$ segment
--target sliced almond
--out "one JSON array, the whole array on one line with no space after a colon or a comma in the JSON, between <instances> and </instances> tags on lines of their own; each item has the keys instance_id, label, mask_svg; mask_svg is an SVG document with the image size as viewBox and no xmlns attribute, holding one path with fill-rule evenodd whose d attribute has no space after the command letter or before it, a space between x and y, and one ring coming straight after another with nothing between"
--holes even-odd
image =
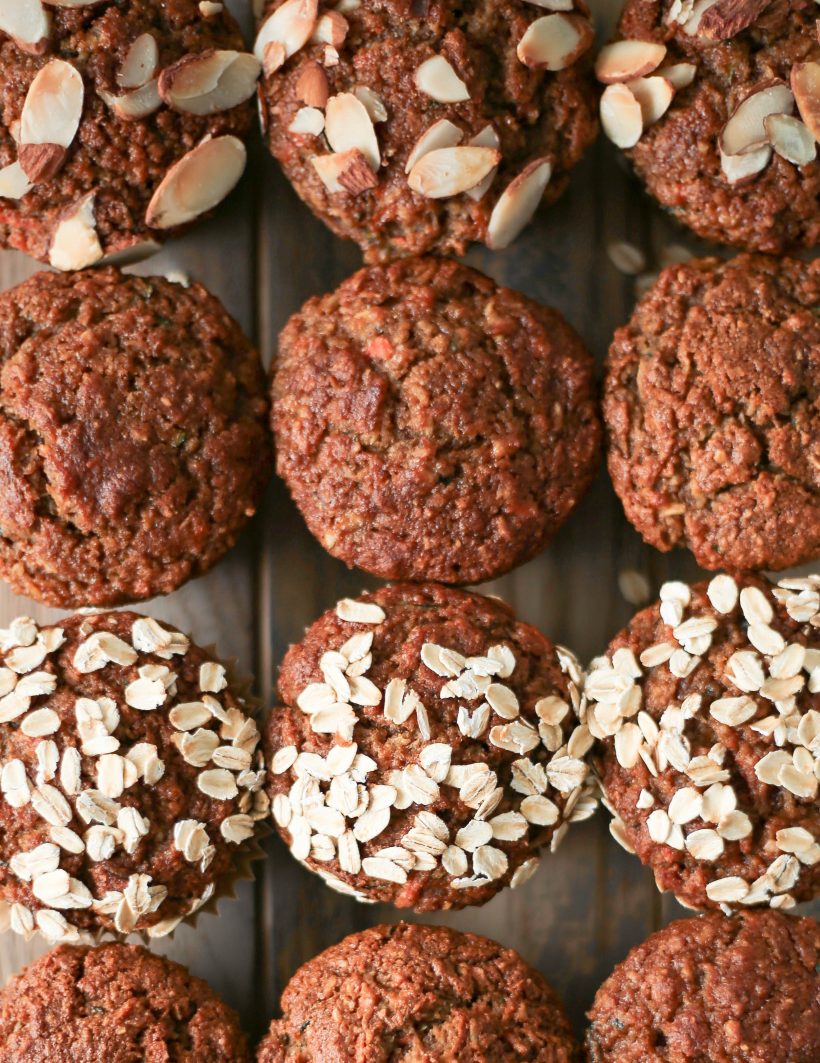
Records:
<instances>
[{"instance_id":1,"label":"sliced almond","mask_svg":"<svg viewBox=\"0 0 820 1063\"><path fill-rule=\"evenodd\" d=\"M149 239L137 239L120 247L115 246L113 250L107 252L100 261L100 265L111 265L124 266L140 262L161 250L161 245L156 241Z\"/></svg>"},{"instance_id":2,"label":"sliced almond","mask_svg":"<svg viewBox=\"0 0 820 1063\"><path fill-rule=\"evenodd\" d=\"M281 68L287 59L286 47L280 42L276 41L272 41L265 46L263 50L263 69L266 77L269 77Z\"/></svg>"},{"instance_id":3,"label":"sliced almond","mask_svg":"<svg viewBox=\"0 0 820 1063\"><path fill-rule=\"evenodd\" d=\"M149 33L144 33L137 37L130 47L125 59L116 76L117 84L123 89L128 90L140 88L155 77L159 63L159 49L155 38Z\"/></svg>"},{"instance_id":4,"label":"sliced almond","mask_svg":"<svg viewBox=\"0 0 820 1063\"><path fill-rule=\"evenodd\" d=\"M674 97L675 91L671 81L664 77L658 76L651 76L634 79L626 84L629 89L640 104L644 128L648 127L658 121L667 111Z\"/></svg>"},{"instance_id":5,"label":"sliced almond","mask_svg":"<svg viewBox=\"0 0 820 1063\"><path fill-rule=\"evenodd\" d=\"M51 28L51 19L40 0L0 0L0 30L10 36L21 50L34 54L42 54L46 49Z\"/></svg>"},{"instance_id":6,"label":"sliced almond","mask_svg":"<svg viewBox=\"0 0 820 1063\"><path fill-rule=\"evenodd\" d=\"M353 89L354 94L360 101L364 105L374 124L376 124L387 121L388 117L388 112L380 96L368 87L364 86L359 86Z\"/></svg>"},{"instance_id":7,"label":"sliced almond","mask_svg":"<svg viewBox=\"0 0 820 1063\"><path fill-rule=\"evenodd\" d=\"M697 68L696 64L688 62L664 64L657 68L655 72L657 76L663 77L670 81L676 91L680 91L692 84L697 73Z\"/></svg>"},{"instance_id":8,"label":"sliced almond","mask_svg":"<svg viewBox=\"0 0 820 1063\"><path fill-rule=\"evenodd\" d=\"M301 49L310 38L316 25L318 9L318 0L285 0L284 4L275 9L263 23L257 36L253 53L260 62L265 63L265 50L270 43L277 43L283 46L285 59L289 58Z\"/></svg>"},{"instance_id":9,"label":"sliced almond","mask_svg":"<svg viewBox=\"0 0 820 1063\"><path fill-rule=\"evenodd\" d=\"M65 161L67 153L64 147L54 144L23 144L19 146L18 157L21 166L28 178L33 184L51 179L58 173Z\"/></svg>"},{"instance_id":10,"label":"sliced almond","mask_svg":"<svg viewBox=\"0 0 820 1063\"><path fill-rule=\"evenodd\" d=\"M573 10L574 6L574 0L527 0L525 1L542 8L558 12L569 12Z\"/></svg>"},{"instance_id":11,"label":"sliced almond","mask_svg":"<svg viewBox=\"0 0 820 1063\"><path fill-rule=\"evenodd\" d=\"M82 269L97 262L104 256L95 227L94 193L89 193L74 205L58 224L53 235L49 255L50 264L59 270L70 271Z\"/></svg>"},{"instance_id":12,"label":"sliced almond","mask_svg":"<svg viewBox=\"0 0 820 1063\"><path fill-rule=\"evenodd\" d=\"M768 165L772 157L772 149L770 145L766 144L761 147L740 155L727 155L721 150L720 154L722 172L730 184L735 185L751 180Z\"/></svg>"},{"instance_id":13,"label":"sliced almond","mask_svg":"<svg viewBox=\"0 0 820 1063\"><path fill-rule=\"evenodd\" d=\"M551 163L546 159L539 159L530 163L504 190L495 205L488 224L487 245L494 250L506 248L519 234L529 222L537 209L552 173Z\"/></svg>"},{"instance_id":14,"label":"sliced almond","mask_svg":"<svg viewBox=\"0 0 820 1063\"><path fill-rule=\"evenodd\" d=\"M629 88L623 84L611 84L603 91L600 107L601 120L604 131L610 140L619 147L626 149L633 147L639 140L643 131L643 118L641 105Z\"/></svg>"},{"instance_id":15,"label":"sliced almond","mask_svg":"<svg viewBox=\"0 0 820 1063\"><path fill-rule=\"evenodd\" d=\"M315 137L320 136L324 128L325 120L322 111L317 108L305 106L299 109L288 127L288 131L293 134L306 135Z\"/></svg>"},{"instance_id":16,"label":"sliced almond","mask_svg":"<svg viewBox=\"0 0 820 1063\"><path fill-rule=\"evenodd\" d=\"M446 198L460 194L477 185L501 161L500 151L491 148L470 146L458 146L432 150L423 155L410 171L407 184L414 191L428 198Z\"/></svg>"},{"instance_id":17,"label":"sliced almond","mask_svg":"<svg viewBox=\"0 0 820 1063\"><path fill-rule=\"evenodd\" d=\"M517 46L518 59L526 66L556 71L569 67L590 47L594 39L594 30L589 20L581 15L558 13L541 17L530 25Z\"/></svg>"},{"instance_id":18,"label":"sliced almond","mask_svg":"<svg viewBox=\"0 0 820 1063\"><path fill-rule=\"evenodd\" d=\"M730 39L750 26L771 2L771 0L717 0L717 2L709 5L703 12L697 26L697 36L715 41L720 41Z\"/></svg>"},{"instance_id":19,"label":"sliced almond","mask_svg":"<svg viewBox=\"0 0 820 1063\"><path fill-rule=\"evenodd\" d=\"M791 87L801 118L816 140L820 142L820 62L805 62L796 64L792 67L791 76Z\"/></svg>"},{"instance_id":20,"label":"sliced almond","mask_svg":"<svg viewBox=\"0 0 820 1063\"><path fill-rule=\"evenodd\" d=\"M379 147L373 123L363 103L352 93L342 93L330 98L327 102L325 120L325 135L334 153L342 153L356 148L362 153L373 170L378 170L381 161Z\"/></svg>"},{"instance_id":21,"label":"sliced almond","mask_svg":"<svg viewBox=\"0 0 820 1063\"><path fill-rule=\"evenodd\" d=\"M159 93L164 102L177 111L203 116L230 110L244 102L254 94L261 69L259 61L251 54L228 50L210 50L193 55L186 55L163 71L159 79Z\"/></svg>"},{"instance_id":22,"label":"sliced almond","mask_svg":"<svg viewBox=\"0 0 820 1063\"><path fill-rule=\"evenodd\" d=\"M447 119L440 119L428 128L418 140L411 151L405 166L405 173L409 174L418 161L426 154L432 151L455 146L462 143L464 132Z\"/></svg>"},{"instance_id":23,"label":"sliced almond","mask_svg":"<svg viewBox=\"0 0 820 1063\"><path fill-rule=\"evenodd\" d=\"M20 199L30 191L32 185L18 161L0 168L0 198L16 200Z\"/></svg>"},{"instance_id":24,"label":"sliced almond","mask_svg":"<svg viewBox=\"0 0 820 1063\"><path fill-rule=\"evenodd\" d=\"M78 130L83 108L84 90L82 76L69 62L54 58L42 68L32 82L27 93L21 117L20 134L20 144L56 144L66 149L70 146Z\"/></svg>"},{"instance_id":25,"label":"sliced almond","mask_svg":"<svg viewBox=\"0 0 820 1063\"><path fill-rule=\"evenodd\" d=\"M790 88L784 83L777 82L752 92L738 105L724 128L720 138L720 150L727 156L744 154L758 149L768 142L764 123L765 118L771 114L788 114L793 110L794 97Z\"/></svg>"},{"instance_id":26,"label":"sliced almond","mask_svg":"<svg viewBox=\"0 0 820 1063\"><path fill-rule=\"evenodd\" d=\"M102 89L98 89L98 94L106 104L120 118L124 120L138 120L147 117L157 111L163 105L159 94L158 79L154 79L138 89L117 96Z\"/></svg>"},{"instance_id":27,"label":"sliced almond","mask_svg":"<svg viewBox=\"0 0 820 1063\"><path fill-rule=\"evenodd\" d=\"M339 48L343 44L349 29L349 24L343 14L336 10L332 10L324 13L319 17L311 37L312 42L328 44L335 48Z\"/></svg>"},{"instance_id":28,"label":"sliced almond","mask_svg":"<svg viewBox=\"0 0 820 1063\"><path fill-rule=\"evenodd\" d=\"M468 142L471 146L480 146L500 149L500 138L492 126L488 125ZM492 185L498 169L494 167L483 180L473 188L467 191L468 197L477 202L481 200Z\"/></svg>"},{"instance_id":29,"label":"sliced almond","mask_svg":"<svg viewBox=\"0 0 820 1063\"><path fill-rule=\"evenodd\" d=\"M606 84L625 82L647 75L656 69L664 60L667 50L665 45L649 41L635 40L623 40L604 46L601 50L595 63L595 72L598 80Z\"/></svg>"},{"instance_id":30,"label":"sliced almond","mask_svg":"<svg viewBox=\"0 0 820 1063\"><path fill-rule=\"evenodd\" d=\"M321 65L314 60L310 60L303 65L296 83L296 90L298 97L308 107L324 109L329 97L329 88L327 76Z\"/></svg>"},{"instance_id":31,"label":"sliced almond","mask_svg":"<svg viewBox=\"0 0 820 1063\"><path fill-rule=\"evenodd\" d=\"M246 148L238 138L227 135L213 138L208 137L173 165L153 195L146 212L146 223L153 228L168 229L184 224L213 209L233 190L243 174L247 159Z\"/></svg>"},{"instance_id":32,"label":"sliced almond","mask_svg":"<svg viewBox=\"0 0 820 1063\"><path fill-rule=\"evenodd\" d=\"M764 126L771 144L776 152L787 161L797 166L807 165L814 161L817 155L817 142L808 127L800 120L791 116L780 114L768 115L764 120Z\"/></svg>"},{"instance_id":33,"label":"sliced almond","mask_svg":"<svg viewBox=\"0 0 820 1063\"><path fill-rule=\"evenodd\" d=\"M450 63L444 56L436 55L422 62L416 69L414 75L414 81L418 90L438 102L447 103L453 103L466 101L470 99L470 93L465 83L458 75Z\"/></svg>"},{"instance_id":34,"label":"sliced almond","mask_svg":"<svg viewBox=\"0 0 820 1063\"><path fill-rule=\"evenodd\" d=\"M311 162L330 195L345 192L355 195L377 184L377 179L364 156L358 149L352 149L344 152L312 157ZM367 171L362 168L362 162Z\"/></svg>"}]
</instances>

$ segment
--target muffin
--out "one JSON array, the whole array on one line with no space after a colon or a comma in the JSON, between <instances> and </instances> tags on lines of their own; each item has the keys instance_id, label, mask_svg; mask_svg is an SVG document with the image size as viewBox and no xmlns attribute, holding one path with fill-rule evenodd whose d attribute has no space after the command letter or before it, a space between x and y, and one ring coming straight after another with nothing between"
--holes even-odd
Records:
<instances>
[{"instance_id":1,"label":"muffin","mask_svg":"<svg viewBox=\"0 0 820 1063\"><path fill-rule=\"evenodd\" d=\"M518 887L535 871L542 848L556 849L571 821L587 818L594 810L584 758L593 739L579 719L581 674L574 656L519 620L503 602L437 585L396 584L340 603L317 620L286 656L279 672L280 706L272 712L265 729L272 817L293 854L335 888L364 901L385 901L422 912L484 903L506 886Z\"/></svg>"},{"instance_id":2,"label":"muffin","mask_svg":"<svg viewBox=\"0 0 820 1063\"><path fill-rule=\"evenodd\" d=\"M369 261L425 252L462 253L470 242L480 241L495 249L507 246L527 224L541 202L553 203L566 187L570 173L597 133L595 94L588 53L595 35L584 0L569 0L559 12L538 10L524 0L483 0L467 5L452 5L440 0L379 0L320 8L316 0L267 0L254 50L264 69L259 91L263 131L269 148L302 200L339 236L356 240Z\"/></svg>"},{"instance_id":3,"label":"muffin","mask_svg":"<svg viewBox=\"0 0 820 1063\"><path fill-rule=\"evenodd\" d=\"M820 44L816 30L817 5L811 0L650 0L627 0L619 25L618 40L601 51L595 68L605 87L600 105L603 129L626 154L650 194L678 220L705 239L762 252L779 253L791 247L815 247L820 241L820 173L816 141L820 136Z\"/></svg>"},{"instance_id":4,"label":"muffin","mask_svg":"<svg viewBox=\"0 0 820 1063\"><path fill-rule=\"evenodd\" d=\"M518 954L486 938L436 926L400 924L374 927L350 936L303 965L291 979L282 996L283 1018L275 1020L257 1052L257 1063L280 1063L295 1059L303 1063L381 1063L423 1060L456 1060L531 1061L541 1063L576 1063L581 1057L562 1004L541 974L524 962Z\"/></svg>"},{"instance_id":5,"label":"muffin","mask_svg":"<svg viewBox=\"0 0 820 1063\"><path fill-rule=\"evenodd\" d=\"M17 592L57 607L109 606L167 593L210 568L231 547L254 510L272 465L264 374L257 354L218 300L196 283L187 289L162 279L127 276L112 267L76 274L40 273L0 296L0 527L0 574Z\"/></svg>"},{"instance_id":6,"label":"muffin","mask_svg":"<svg viewBox=\"0 0 820 1063\"><path fill-rule=\"evenodd\" d=\"M476 583L499 576L541 551L584 494L597 468L600 436L593 363L581 340L560 315L452 260L417 258L360 270L331 295L310 299L282 331L271 388L278 469L313 534L333 556L386 579L430 579L448 583Z\"/></svg>"},{"instance_id":7,"label":"muffin","mask_svg":"<svg viewBox=\"0 0 820 1063\"><path fill-rule=\"evenodd\" d=\"M240 179L247 159L243 140L254 122L252 102L261 65L245 49L238 26L224 5L186 0L120 0L116 3L16 0L2 4L0 23L0 246L17 248L60 269L79 269L106 258L122 260L150 254L164 240L216 206Z\"/></svg>"},{"instance_id":8,"label":"muffin","mask_svg":"<svg viewBox=\"0 0 820 1063\"><path fill-rule=\"evenodd\" d=\"M692 550L699 565L708 569L784 569L820 556L820 318L820 263L742 255L727 263L708 258L668 268L639 303L628 325L616 332L607 360L603 407L609 442L608 467L627 516L646 541L661 551L684 545Z\"/></svg>"},{"instance_id":9,"label":"muffin","mask_svg":"<svg viewBox=\"0 0 820 1063\"><path fill-rule=\"evenodd\" d=\"M224 666L182 634L132 612L70 616L58 626L40 628L29 618L19 618L0 634L0 764L0 897L4 925L27 937L38 930L51 941L72 943L105 931L126 935L134 930L161 937L231 884L246 857L255 822L268 813L258 729Z\"/></svg>"},{"instance_id":10,"label":"muffin","mask_svg":"<svg viewBox=\"0 0 820 1063\"><path fill-rule=\"evenodd\" d=\"M820 808L817 803L820 762L820 576L785 579L775 586L759 578L722 575L691 587L675 581L661 587L660 602L638 613L590 668L586 683L589 729L598 741L593 761L614 820L612 833L653 870L659 889L672 891L682 903L693 908L734 908L752 905L786 908L820 894Z\"/></svg>"},{"instance_id":11,"label":"muffin","mask_svg":"<svg viewBox=\"0 0 820 1063\"><path fill-rule=\"evenodd\" d=\"M645 1063L649 1060L684 1063L816 1063L820 1049L820 1001L816 966L820 958L820 930L815 920L768 912L745 912L730 919L718 913L675 921L632 950L598 991L590 1012L586 1043L588 1063Z\"/></svg>"},{"instance_id":12,"label":"muffin","mask_svg":"<svg viewBox=\"0 0 820 1063\"><path fill-rule=\"evenodd\" d=\"M250 1054L236 1014L200 979L191 976L185 967L133 945L108 944L93 948L63 945L30 965L0 992L0 1047L4 1063L98 1063L132 1063L136 1060L154 1060L166 1063L249 1063Z\"/></svg>"}]
</instances>

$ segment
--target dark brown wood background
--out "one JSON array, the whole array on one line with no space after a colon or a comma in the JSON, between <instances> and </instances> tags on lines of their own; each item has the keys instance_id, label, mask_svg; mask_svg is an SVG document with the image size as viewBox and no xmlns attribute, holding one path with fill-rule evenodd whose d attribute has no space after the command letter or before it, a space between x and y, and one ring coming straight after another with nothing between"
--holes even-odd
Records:
<instances>
[{"instance_id":1,"label":"dark brown wood background","mask_svg":"<svg viewBox=\"0 0 820 1063\"><path fill-rule=\"evenodd\" d=\"M656 891L651 874L610 839L605 814L577 825L524 889L505 892L488 905L427 919L495 937L539 967L563 996L579 1031L596 988L629 949L683 910ZM616 269L606 251L613 242L626 240L645 252L649 270L658 268L671 244L702 254L707 248L671 225L631 179L612 146L601 139L574 176L569 193L538 219L512 247L502 253L474 252L468 260L501 281L563 311L601 362L614 329L626 320L634 303L636 282ZM214 643L256 677L259 696L272 705L277 662L310 622L339 598L376 582L335 562L311 539L280 482L271 485L263 510L239 545L210 575L139 609L191 633L200 644ZM218 216L137 268L142 274L181 270L207 285L258 342L267 364L284 320L310 295L331 290L362 262L356 246L338 241L304 208L256 141L248 174ZM300 964L354 929L411 916L387 907L369 907L335 893L296 863L278 839L271 838L254 883L241 883L235 900L222 902L218 916L203 916L196 928L183 927L160 949L205 978L239 1011L250 1034L259 1037L275 1012L282 987ZM654 595L665 577L693 577L698 571L687 554L662 555L643 545L624 517L603 470L592 491L545 553L527 565L484 588L512 603L522 617L587 660L601 651L634 610L618 588L623 572L639 572ZM0 940L0 984L46 948L8 934ZM59 616L0 587L0 626L22 613L41 619ZM19 253L1 252L0 284L4 290L39 268ZM607 34L620 7L620 0L590 0L602 37ZM250 31L249 0L235 0L231 5Z\"/></svg>"}]
</instances>

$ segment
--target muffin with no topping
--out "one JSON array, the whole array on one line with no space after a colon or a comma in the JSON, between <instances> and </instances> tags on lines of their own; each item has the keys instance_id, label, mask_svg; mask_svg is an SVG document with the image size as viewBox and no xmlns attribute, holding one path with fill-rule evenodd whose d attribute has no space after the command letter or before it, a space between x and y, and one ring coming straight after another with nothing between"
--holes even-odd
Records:
<instances>
[{"instance_id":1,"label":"muffin with no topping","mask_svg":"<svg viewBox=\"0 0 820 1063\"><path fill-rule=\"evenodd\" d=\"M194 0L107 0L73 4L52 0L8 0L0 8L0 245L20 249L60 269L80 269L106 258L134 258L156 250L159 242L217 205L237 183L245 167L244 140L252 124L252 103L260 65L245 49L238 26L224 4L201 4Z\"/></svg>"},{"instance_id":2,"label":"muffin with no topping","mask_svg":"<svg viewBox=\"0 0 820 1063\"><path fill-rule=\"evenodd\" d=\"M586 1042L588 1063L790 1063L816 1063L820 1049L820 1003L817 968L820 957L820 930L814 918L795 918L775 912L747 912L728 918L718 913L675 921L634 948L599 989L591 1010Z\"/></svg>"},{"instance_id":3,"label":"muffin with no topping","mask_svg":"<svg viewBox=\"0 0 820 1063\"><path fill-rule=\"evenodd\" d=\"M102 931L163 936L231 883L241 866L255 823L268 813L258 729L224 667L182 634L132 612L72 616L58 626L42 628L22 617L0 633L0 791L0 897L4 925L27 937L38 930L51 941L72 943Z\"/></svg>"},{"instance_id":4,"label":"muffin with no topping","mask_svg":"<svg viewBox=\"0 0 820 1063\"><path fill-rule=\"evenodd\" d=\"M592 742L587 727L578 721L580 672L573 656L518 619L501 601L436 585L396 584L339 604L317 620L285 657L279 676L280 705L268 718L266 736L273 818L294 855L336 888L367 901L384 901L422 911L484 903L507 885L518 887L535 871L541 849L557 847L570 823L593 813L584 758Z\"/></svg>"},{"instance_id":5,"label":"muffin with no topping","mask_svg":"<svg viewBox=\"0 0 820 1063\"><path fill-rule=\"evenodd\" d=\"M128 277L112 267L78 274L41 273L0 296L0 574L17 592L58 607L109 606L171 592L188 579L206 572L232 545L255 509L271 465L264 374L258 355L216 298L196 283L187 289L160 278Z\"/></svg>"},{"instance_id":6,"label":"muffin with no topping","mask_svg":"<svg viewBox=\"0 0 820 1063\"><path fill-rule=\"evenodd\" d=\"M248 1063L250 1054L236 1014L200 979L193 977L184 967L135 945L107 944L99 947L61 946L24 969L0 994L0 1052L5 1063L133 1063L137 1059L178 1063Z\"/></svg>"},{"instance_id":7,"label":"muffin with no topping","mask_svg":"<svg viewBox=\"0 0 820 1063\"><path fill-rule=\"evenodd\" d=\"M523 0L483 0L462 6L438 0L381 0L324 7L315 0L267 0L254 51L265 67L260 92L262 121L269 148L302 199L337 235L357 240L369 261L425 252L462 253L470 242L482 241L494 248L506 247L530 219L540 202L553 202L566 188L570 172L596 134L595 97L587 56L595 35L584 0L572 0L559 11L544 11Z\"/></svg>"},{"instance_id":8,"label":"muffin with no topping","mask_svg":"<svg viewBox=\"0 0 820 1063\"><path fill-rule=\"evenodd\" d=\"M641 611L592 665L587 678L588 726L599 742L593 761L613 816L612 834L653 870L659 889L672 891L683 904L697 908L790 907L820 894L820 808L817 801L820 772L820 576L785 579L775 586L760 578L722 575L693 587L676 582L662 586L659 603Z\"/></svg>"},{"instance_id":9,"label":"muffin with no topping","mask_svg":"<svg viewBox=\"0 0 820 1063\"><path fill-rule=\"evenodd\" d=\"M742 255L727 263L708 258L668 268L639 303L629 324L617 331L607 360L603 408L609 438L608 465L627 516L648 543L663 551L679 545L690 547L701 567L738 570L787 568L820 556L820 319L820 263Z\"/></svg>"},{"instance_id":10,"label":"muffin with no topping","mask_svg":"<svg viewBox=\"0 0 820 1063\"><path fill-rule=\"evenodd\" d=\"M496 1063L578 1063L580 1052L561 1002L542 976L513 952L486 938L438 927L401 924L375 927L350 936L302 966L291 979L282 996L283 1018L275 1020L258 1050L257 1063L341 1063L355 1059L359 1063L409 1063L416 1060L492 1060Z\"/></svg>"},{"instance_id":11,"label":"muffin with no topping","mask_svg":"<svg viewBox=\"0 0 820 1063\"><path fill-rule=\"evenodd\" d=\"M600 436L593 363L581 340L560 315L452 260L418 258L363 269L344 282L334 294L309 300L282 332L272 385L278 468L313 533L333 556L387 579L432 579L448 583L476 583L493 578L528 560L547 543L582 497L597 469Z\"/></svg>"},{"instance_id":12,"label":"muffin with no topping","mask_svg":"<svg viewBox=\"0 0 820 1063\"><path fill-rule=\"evenodd\" d=\"M619 23L618 40L601 51L596 66L599 79L606 84L600 106L604 130L626 153L650 193L680 221L707 239L752 250L779 253L791 247L815 247L820 240L820 171L816 142L820 137L820 48L816 28L817 6L811 0L628 0Z\"/></svg>"}]
</instances>

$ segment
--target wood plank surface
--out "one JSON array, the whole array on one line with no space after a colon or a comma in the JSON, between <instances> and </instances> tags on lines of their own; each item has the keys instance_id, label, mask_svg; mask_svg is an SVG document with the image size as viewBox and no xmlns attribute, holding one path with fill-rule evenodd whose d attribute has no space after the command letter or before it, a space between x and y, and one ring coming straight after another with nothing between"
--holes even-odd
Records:
<instances>
[{"instance_id":1,"label":"wood plank surface","mask_svg":"<svg viewBox=\"0 0 820 1063\"><path fill-rule=\"evenodd\" d=\"M610 839L604 815L573 827L558 853L545 859L535 877L521 890L504 892L485 907L426 919L487 934L516 949L541 969L564 997L579 1032L595 989L632 945L683 910L656 891L651 874ZM473 252L467 260L501 281L561 310L584 337L600 364L614 329L626 320L634 303L635 281L617 272L605 250L611 242L625 239L643 248L652 270L671 241L702 253L704 246L671 226L628 175L615 150L601 139L574 175L568 194L504 253ZM280 482L271 485L261 513L238 547L211 573L168 597L138 607L236 658L242 670L256 674L258 694L272 705L276 666L289 643L338 598L377 583L330 558L309 535ZM302 205L257 142L248 176L217 217L137 268L142 274L181 269L207 285L258 341L267 364L284 321L311 295L331 290L362 262L356 247L335 239ZM282 986L301 963L355 929L408 916L386 907L368 907L335 893L297 864L277 838L269 839L255 885L241 884L237 900L223 903L218 918L203 916L195 928L182 928L161 949L207 979L240 1012L249 1034L259 1037L275 1012ZM661 555L644 546L629 525L603 471L591 492L545 553L521 569L483 588L508 600L522 617L587 659L598 653L635 610L619 590L618 575L629 569L644 576L653 597L664 578L698 575L689 554ZM0 983L44 949L8 934L0 942ZM0 284L4 289L38 268L18 253L0 252ZM22 611L40 618L52 614L0 587L0 626ZM590 0L603 37L613 24L620 0ZM247 16L247 3L237 0L231 7Z\"/></svg>"}]
</instances>

